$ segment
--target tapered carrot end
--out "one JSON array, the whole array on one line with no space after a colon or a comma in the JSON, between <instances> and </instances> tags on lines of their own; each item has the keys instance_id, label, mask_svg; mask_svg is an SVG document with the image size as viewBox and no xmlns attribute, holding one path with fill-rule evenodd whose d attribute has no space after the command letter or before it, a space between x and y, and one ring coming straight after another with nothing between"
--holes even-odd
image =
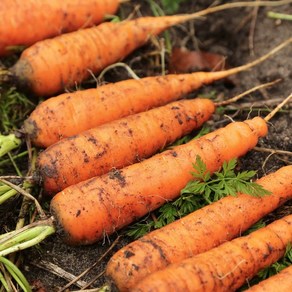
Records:
<instances>
[{"instance_id":1,"label":"tapered carrot end","mask_svg":"<svg viewBox=\"0 0 292 292\"><path fill-rule=\"evenodd\" d=\"M56 194L51 201L50 206L50 211L52 215L58 223L57 228L57 233L62 240L69 245L87 245L91 244L99 239L103 239L106 234L104 226L107 221L111 217L104 216L104 210L94 202L93 203L92 197L81 189L79 184L71 186ZM96 197L103 191L95 190L93 196ZM91 179L81 183L89 185L91 184ZM88 209L88 206L94 204L95 208ZM97 219L97 214L101 214Z\"/></svg>"},{"instance_id":2,"label":"tapered carrot end","mask_svg":"<svg viewBox=\"0 0 292 292\"><path fill-rule=\"evenodd\" d=\"M66 229L66 228L70 230L72 228L71 226L64 228L63 223L62 216L60 216L61 210L60 212L60 207L57 202L57 204L53 204L50 209L50 212L53 217L55 220L56 232L57 236L61 238L63 241L69 245L74 245L76 244L72 239L69 232Z\"/></svg>"},{"instance_id":3,"label":"tapered carrot end","mask_svg":"<svg viewBox=\"0 0 292 292\"><path fill-rule=\"evenodd\" d=\"M265 137L268 133L268 127L266 121L262 118L260 117L256 117L250 120L246 120L245 123L249 125L249 127L258 133L258 137Z\"/></svg>"},{"instance_id":4,"label":"tapered carrot end","mask_svg":"<svg viewBox=\"0 0 292 292\"><path fill-rule=\"evenodd\" d=\"M30 137L32 139L37 137L39 132L39 130L35 121L28 118L28 119L25 120L23 124L23 129L24 133Z\"/></svg>"},{"instance_id":5,"label":"tapered carrot end","mask_svg":"<svg viewBox=\"0 0 292 292\"><path fill-rule=\"evenodd\" d=\"M22 89L22 90L30 92L30 91L32 87L32 82L33 78L31 77L33 73L33 69L32 66L28 60L24 59L20 59L13 67L11 67L9 71L11 76L12 81L17 85L17 87Z\"/></svg>"}]
</instances>

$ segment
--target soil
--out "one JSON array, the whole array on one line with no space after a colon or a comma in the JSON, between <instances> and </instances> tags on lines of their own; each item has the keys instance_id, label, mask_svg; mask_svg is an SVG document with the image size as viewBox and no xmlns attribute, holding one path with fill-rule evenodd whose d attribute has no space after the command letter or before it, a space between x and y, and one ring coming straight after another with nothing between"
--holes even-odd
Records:
<instances>
[{"instance_id":1,"label":"soil","mask_svg":"<svg viewBox=\"0 0 292 292\"><path fill-rule=\"evenodd\" d=\"M183 45L192 50L199 49L225 56L228 64L232 67L246 63L268 52L274 47L291 36L292 32L292 22L272 19L266 16L268 10L292 14L291 4L279 7L271 8L259 8L253 29L251 24L255 19L255 9L251 8L234 9L214 14L200 20L192 21L169 30L173 46L179 47ZM222 81L210 86L205 86L198 94L206 94L215 91L216 95L223 99L234 96L257 85L280 78L282 79L281 83L269 88L251 94L235 105L229 108L224 112L229 118L217 113L210 124L212 128L220 127L228 123L232 119L239 120L258 115L264 116L272 108L291 93L292 67L291 57L292 51L291 46L281 51L268 60L255 68L240 74L232 80L233 84ZM52 268L44 269L48 262L52 263L68 272L76 276L95 264L91 272L82 277L82 281L88 282L103 271L107 262L112 254L132 239L123 236L108 254L99 260L107 251L119 234L116 234L91 246L73 247L65 244L55 235L48 238L36 248L31 248L23 253L23 270L30 282L44 287L45 291L57 291L69 282L60 276L54 275ZM286 107L285 111L276 115L271 121L268 136L260 141L258 146L262 147L292 151L291 135L292 131L290 124L292 120L292 112ZM241 169L252 169L258 171L258 176L268 173L290 163L288 156L256 151L252 151L239 160ZM157 51L157 46L151 41L148 45L138 50L124 61L141 77L161 73L161 66L157 57L149 57L150 53ZM123 4L119 12L120 15L127 15L140 5L138 10L140 15L152 15L147 1L132 1ZM187 13L200 10L209 6L214 1L185 1L181 4L180 13ZM123 68L115 68L105 75L105 81L115 81L130 78ZM292 204L288 203L279 210L271 215L268 219L272 220L286 214L291 214ZM102 276L89 287L101 287L107 280ZM70 289L78 291L78 287L73 285ZM253 35L252 42L249 38ZM160 40L165 36L161 35ZM168 54L166 59L168 63Z\"/></svg>"}]
</instances>

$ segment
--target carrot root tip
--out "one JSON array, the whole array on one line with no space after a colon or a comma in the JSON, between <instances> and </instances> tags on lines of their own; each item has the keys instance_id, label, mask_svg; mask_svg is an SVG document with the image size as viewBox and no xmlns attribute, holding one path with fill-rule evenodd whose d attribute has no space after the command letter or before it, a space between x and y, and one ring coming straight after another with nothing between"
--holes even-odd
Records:
<instances>
[{"instance_id":1,"label":"carrot root tip","mask_svg":"<svg viewBox=\"0 0 292 292\"><path fill-rule=\"evenodd\" d=\"M38 127L36 122L35 121L28 118L24 121L23 126L22 128L24 133L30 138L32 139L36 138L39 134L40 130Z\"/></svg>"},{"instance_id":2,"label":"carrot root tip","mask_svg":"<svg viewBox=\"0 0 292 292\"><path fill-rule=\"evenodd\" d=\"M30 81L30 76L32 76L33 70L32 66L31 65L28 61L24 59L25 60L20 59L14 66L9 69L9 74L8 72L9 80L9 81L16 85L17 87L25 92L27 92L31 93L32 89L32 81Z\"/></svg>"}]
</instances>

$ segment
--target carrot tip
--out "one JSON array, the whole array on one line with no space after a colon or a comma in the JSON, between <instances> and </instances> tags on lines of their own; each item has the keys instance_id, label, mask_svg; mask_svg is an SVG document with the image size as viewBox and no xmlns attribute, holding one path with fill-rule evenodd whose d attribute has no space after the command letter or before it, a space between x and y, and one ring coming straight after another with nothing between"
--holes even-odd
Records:
<instances>
[{"instance_id":1,"label":"carrot tip","mask_svg":"<svg viewBox=\"0 0 292 292\"><path fill-rule=\"evenodd\" d=\"M32 82L30 79L31 74L32 76L33 70L31 63L27 60L25 59L21 59L17 61L17 62L14 66L9 69L8 74L9 81L12 82L17 85L17 87L21 89L26 92L31 92L32 86Z\"/></svg>"},{"instance_id":2,"label":"carrot tip","mask_svg":"<svg viewBox=\"0 0 292 292\"><path fill-rule=\"evenodd\" d=\"M259 137L265 137L268 133L268 127L266 122L263 118L259 117L254 117L254 118L250 120L246 120L245 123L249 125L249 127L256 131Z\"/></svg>"},{"instance_id":3,"label":"carrot tip","mask_svg":"<svg viewBox=\"0 0 292 292\"><path fill-rule=\"evenodd\" d=\"M32 139L36 138L39 134L40 130L37 125L37 123L29 118L24 121L23 126L22 128L25 134Z\"/></svg>"}]
</instances>

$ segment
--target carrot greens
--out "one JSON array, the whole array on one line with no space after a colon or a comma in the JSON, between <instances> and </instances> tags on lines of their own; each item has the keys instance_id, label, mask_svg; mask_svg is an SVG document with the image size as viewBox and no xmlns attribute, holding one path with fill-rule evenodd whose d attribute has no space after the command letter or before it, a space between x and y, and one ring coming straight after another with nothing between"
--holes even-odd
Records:
<instances>
[{"instance_id":1,"label":"carrot greens","mask_svg":"<svg viewBox=\"0 0 292 292\"><path fill-rule=\"evenodd\" d=\"M181 193L182 195L191 193L192 194L198 194L203 195L203 198L209 203L216 201L222 198L227 195L236 196L238 192L245 193L254 196L262 196L270 194L270 192L266 190L261 186L256 183L249 181L254 177L256 173L255 171L244 171L237 173L235 172L235 168L237 164L237 160L233 159L227 162L224 162L221 171L215 172L211 180L211 175L207 168L205 164L199 156L197 156L196 162L193 166L195 170L192 174L195 179L187 184L187 186L183 189Z\"/></svg>"},{"instance_id":2,"label":"carrot greens","mask_svg":"<svg viewBox=\"0 0 292 292\"><path fill-rule=\"evenodd\" d=\"M291 199L292 194L291 183L291 174L292 166L285 166L274 173L264 176L256 182L272 192L271 196L256 197L239 193L237 197L231 196L227 196L218 201L199 209L194 212L159 229L153 231L149 233L119 250L110 260L107 266L106 275L110 276L121 290L133 287L147 276L174 264L196 256L230 241L235 238L242 235L246 230L257 229L260 225L259 220L270 213L284 203L283 198L286 202ZM261 254L265 257L270 254L272 248L268 248L266 242L266 236L264 236L262 241L267 251ZM234 273L228 273L231 269L226 270L228 275ZM213 256L210 265L212 266L214 257ZM283 248L282 252L284 256L285 249ZM239 256L238 262L243 257ZM246 269L239 269L243 272ZM252 233L258 233L259 230ZM287 244L292 241L288 240ZM208 291L212 289L204 289ZM251 253L256 254L256 251ZM221 272L219 275L221 279Z\"/></svg>"},{"instance_id":3,"label":"carrot greens","mask_svg":"<svg viewBox=\"0 0 292 292\"><path fill-rule=\"evenodd\" d=\"M131 226L127 229L126 234L136 239L147 233L152 229L160 228L188 214L222 198L229 195L236 196L238 192L248 194L252 196L259 197L270 194L272 193L265 189L260 185L250 180L256 175L256 171L248 171L236 172L237 160L233 159L224 163L220 171L215 172L213 175L208 171L206 165L198 155L196 161L193 165L194 170L192 174L195 179L189 182L184 189L181 190L181 196L177 199L171 202L169 202L160 207L156 214L141 221Z\"/></svg>"}]
</instances>

